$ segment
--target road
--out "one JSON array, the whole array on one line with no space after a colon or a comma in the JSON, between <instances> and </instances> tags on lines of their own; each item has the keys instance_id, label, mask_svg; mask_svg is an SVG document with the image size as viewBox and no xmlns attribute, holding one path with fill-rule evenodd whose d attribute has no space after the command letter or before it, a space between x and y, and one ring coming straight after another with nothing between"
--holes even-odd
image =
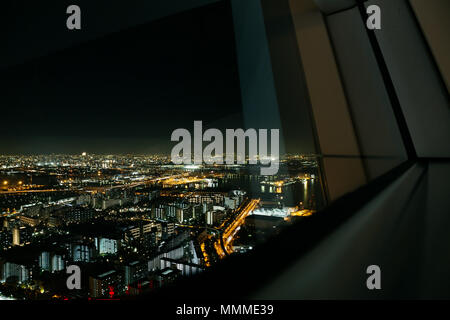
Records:
<instances>
[{"instance_id":1,"label":"road","mask_svg":"<svg viewBox=\"0 0 450 320\"><path fill-rule=\"evenodd\" d=\"M73 191L71 190L67 190L49 189L44 189L40 190L18 190L4 191L0 191L0 194L12 194L29 193L36 193L55 192L62 192Z\"/></svg>"},{"instance_id":2,"label":"road","mask_svg":"<svg viewBox=\"0 0 450 320\"><path fill-rule=\"evenodd\" d=\"M238 216L228 225L224 231L221 236L214 244L214 246L220 258L222 258L229 254L233 252L232 244L236 235L240 228L244 223L247 216L256 208L260 201L260 199L252 199L245 205L241 208L239 210ZM220 226L223 227L224 225Z\"/></svg>"},{"instance_id":3,"label":"road","mask_svg":"<svg viewBox=\"0 0 450 320\"><path fill-rule=\"evenodd\" d=\"M185 177L181 174L176 174L178 175L173 175L145 180L128 184L123 184L112 186L86 188L82 190L78 187L71 189L48 189L26 190L16 190L0 191L0 194L10 194L31 193L57 192L79 191L77 192L84 191L89 191L104 192L119 188L133 188L139 186L171 179L171 180Z\"/></svg>"}]
</instances>

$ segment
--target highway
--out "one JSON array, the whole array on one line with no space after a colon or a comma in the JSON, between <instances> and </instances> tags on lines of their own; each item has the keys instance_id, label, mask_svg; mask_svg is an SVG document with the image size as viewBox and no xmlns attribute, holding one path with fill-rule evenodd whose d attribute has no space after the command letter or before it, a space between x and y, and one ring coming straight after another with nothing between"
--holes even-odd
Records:
<instances>
[{"instance_id":1,"label":"highway","mask_svg":"<svg viewBox=\"0 0 450 320\"><path fill-rule=\"evenodd\" d=\"M30 193L37 193L54 192L62 192L73 191L71 190L67 190L49 189L45 189L39 190L39 189L37 190L16 190L0 191L0 194L11 194Z\"/></svg>"},{"instance_id":2,"label":"highway","mask_svg":"<svg viewBox=\"0 0 450 320\"><path fill-rule=\"evenodd\" d=\"M113 186L95 187L90 187L80 190L80 187L75 188L71 189L40 189L32 190L16 190L0 191L0 194L11 194L32 193L57 192L78 191L83 191L90 192L88 191L104 192L109 191L114 189L127 188L133 188L139 186L158 182L166 180L173 181L176 179L187 179L181 174L173 175L162 177L145 180L128 184L122 184ZM194 182L198 181L193 179L191 180L184 180L190 183L190 182Z\"/></svg>"},{"instance_id":3,"label":"highway","mask_svg":"<svg viewBox=\"0 0 450 320\"><path fill-rule=\"evenodd\" d=\"M222 258L229 254L233 252L232 244L235 237L240 228L244 223L247 216L256 208L260 201L260 199L252 199L240 209L238 215L226 228L219 239L213 244L220 258ZM224 225L220 226L223 227Z\"/></svg>"}]
</instances>

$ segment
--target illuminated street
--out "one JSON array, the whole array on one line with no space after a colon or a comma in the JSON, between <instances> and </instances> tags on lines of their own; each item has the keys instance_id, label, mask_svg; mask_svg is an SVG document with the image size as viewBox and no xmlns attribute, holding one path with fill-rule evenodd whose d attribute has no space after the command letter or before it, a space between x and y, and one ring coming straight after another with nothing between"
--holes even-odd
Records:
<instances>
[{"instance_id":1,"label":"illuminated street","mask_svg":"<svg viewBox=\"0 0 450 320\"><path fill-rule=\"evenodd\" d=\"M232 245L234 238L242 224L245 222L245 218L259 205L260 199L252 199L242 208L238 209L238 216L227 226L225 230L221 236L221 239L219 239L213 244L219 256L222 258L226 256L226 254L231 254L233 251ZM222 247L221 240L223 241L223 246L225 247L226 253L224 251ZM225 227L222 224L221 228Z\"/></svg>"}]
</instances>

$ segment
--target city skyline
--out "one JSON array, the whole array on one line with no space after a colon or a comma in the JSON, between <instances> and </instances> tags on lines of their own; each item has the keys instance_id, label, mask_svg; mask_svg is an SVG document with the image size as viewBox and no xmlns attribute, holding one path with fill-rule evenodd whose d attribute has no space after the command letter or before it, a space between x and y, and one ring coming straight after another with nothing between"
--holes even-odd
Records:
<instances>
[{"instance_id":1,"label":"city skyline","mask_svg":"<svg viewBox=\"0 0 450 320\"><path fill-rule=\"evenodd\" d=\"M10 298L45 299L63 300L70 299L117 299L156 292L167 285L198 274L218 264L229 256L247 253L260 243L296 221L309 217L323 204L316 156L287 156L281 164L287 168L272 176L261 176L254 166L246 164L224 165L173 165L169 156L97 155L84 153L74 155L0 156L0 293ZM66 270L81 270L82 277L72 285L65 286Z\"/></svg>"}]
</instances>

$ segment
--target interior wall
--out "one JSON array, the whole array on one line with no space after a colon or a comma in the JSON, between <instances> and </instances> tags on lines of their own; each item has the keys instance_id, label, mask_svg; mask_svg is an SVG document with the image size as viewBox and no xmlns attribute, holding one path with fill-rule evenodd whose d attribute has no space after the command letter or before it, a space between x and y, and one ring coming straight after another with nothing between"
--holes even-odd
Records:
<instances>
[{"instance_id":1,"label":"interior wall","mask_svg":"<svg viewBox=\"0 0 450 320\"><path fill-rule=\"evenodd\" d=\"M372 0L365 2L366 7L374 3L380 6L382 17L382 28L374 32L387 66L399 100L418 157L450 157L450 107L447 88L443 82L433 56L428 49L426 41L410 7L407 0ZM444 42L436 46L437 55L442 54L450 41L440 38ZM417 12L428 11L428 7L433 7L432 3L436 4L436 0L422 1L430 6L417 6ZM431 39L438 38L443 31L437 24L429 32L435 36ZM442 31L435 33L435 28ZM442 68L447 68L443 63ZM449 60L447 55L445 60Z\"/></svg>"}]
</instances>

